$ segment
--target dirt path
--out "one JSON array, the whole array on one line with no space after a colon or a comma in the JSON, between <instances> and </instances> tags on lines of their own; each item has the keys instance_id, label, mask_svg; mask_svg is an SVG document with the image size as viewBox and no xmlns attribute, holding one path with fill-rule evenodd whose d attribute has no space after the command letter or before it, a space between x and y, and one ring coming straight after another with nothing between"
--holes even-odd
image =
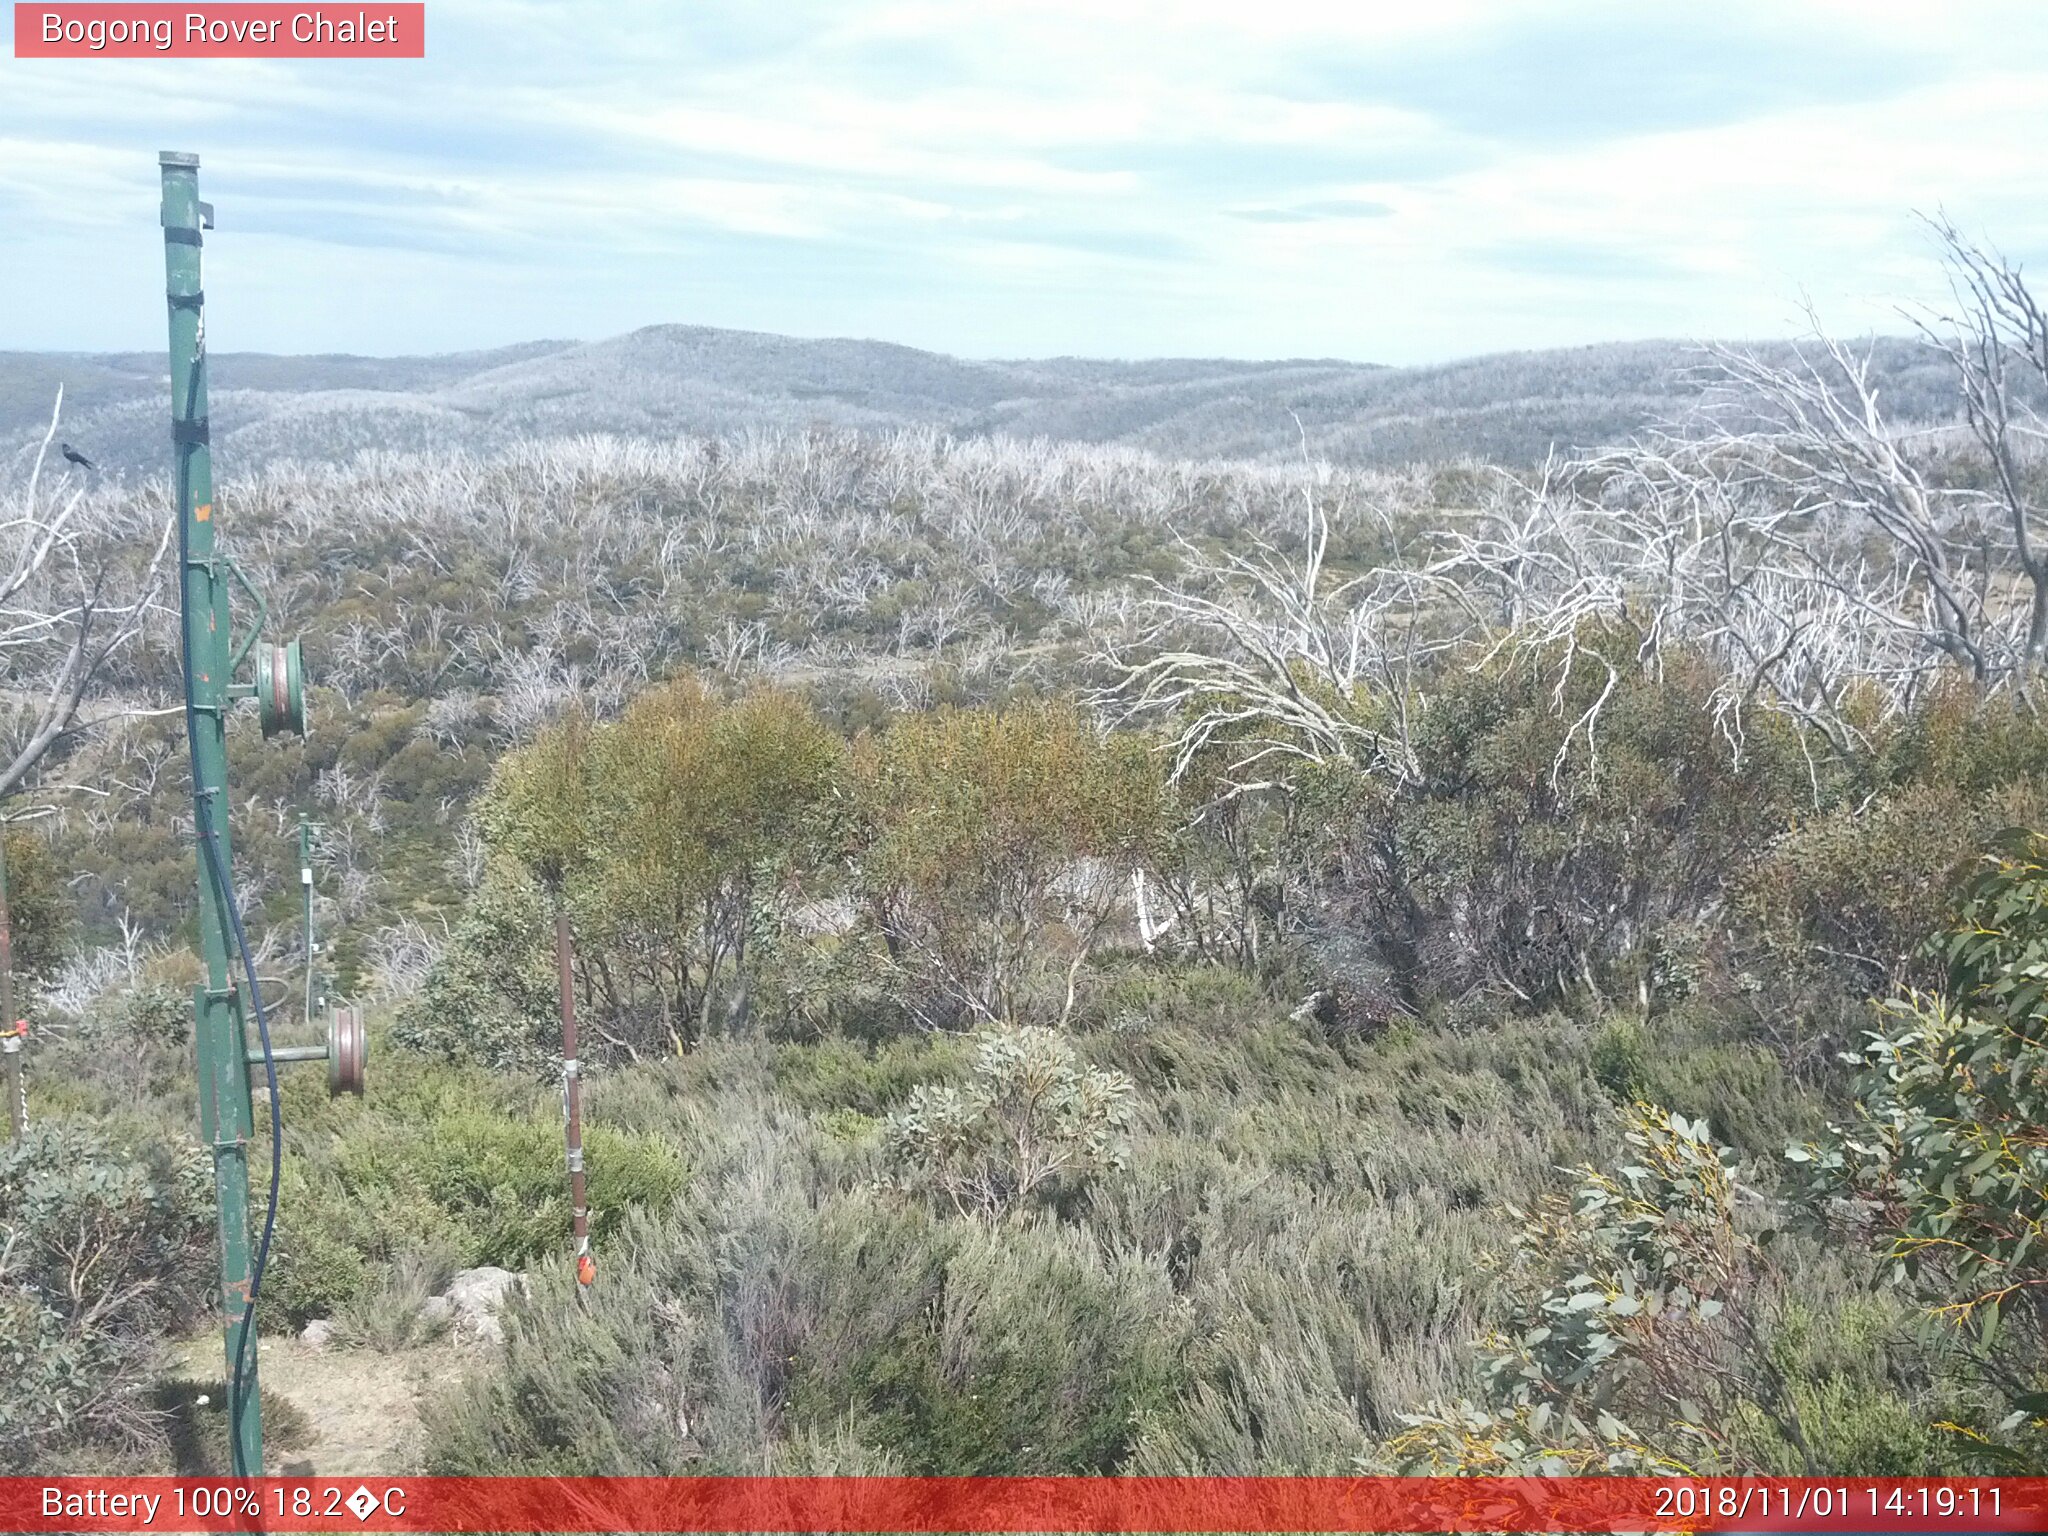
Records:
<instances>
[{"instance_id":1,"label":"dirt path","mask_svg":"<svg viewBox=\"0 0 2048 1536\"><path fill-rule=\"evenodd\" d=\"M476 1352L448 1342L389 1354L363 1349L313 1349L292 1338L269 1338L259 1343L259 1376L265 1396L283 1397L306 1418L307 1432L290 1447L265 1452L282 1475L404 1474L416 1470L421 1398L459 1379L479 1363ZM219 1382L223 1347L216 1336L186 1342L175 1351L172 1378L192 1382Z\"/></svg>"}]
</instances>

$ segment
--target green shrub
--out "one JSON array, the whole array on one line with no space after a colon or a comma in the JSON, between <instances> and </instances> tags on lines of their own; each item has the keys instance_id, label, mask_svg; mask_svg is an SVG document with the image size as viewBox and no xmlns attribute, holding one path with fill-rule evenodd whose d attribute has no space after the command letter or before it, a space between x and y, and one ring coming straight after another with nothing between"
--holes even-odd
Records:
<instances>
[{"instance_id":1,"label":"green shrub","mask_svg":"<svg viewBox=\"0 0 2048 1536\"><path fill-rule=\"evenodd\" d=\"M1591 1033L1589 1064L1599 1085L1622 1104L1644 1099L1671 1109L1690 1119L1707 1121L1745 1156L1772 1157L1789 1141L1818 1131L1824 1114L1811 1085L1794 1077L1757 1023L1707 1003L1690 1000L1648 1019L1631 1014L1612 1016Z\"/></svg>"},{"instance_id":2,"label":"green shrub","mask_svg":"<svg viewBox=\"0 0 2048 1536\"><path fill-rule=\"evenodd\" d=\"M971 1041L956 1035L922 1033L870 1045L838 1037L827 1037L809 1045L777 1047L770 1066L776 1091L795 1103L816 1108L847 1108L875 1117L897 1108L920 1084L963 1077L968 1069Z\"/></svg>"},{"instance_id":3,"label":"green shrub","mask_svg":"<svg viewBox=\"0 0 2048 1536\"><path fill-rule=\"evenodd\" d=\"M788 1389L789 1411L810 1423L824 1423L851 1412L870 1438L913 1471L946 1475L1107 1473L1119 1467L1142 1420L1169 1405L1184 1375L1187 1322L1175 1315L1165 1274L1131 1260L1106 1260L1088 1236L1031 1224L994 1231L973 1227L926 1245L917 1262L886 1267L890 1283L882 1293L842 1269L826 1294L818 1325L799 1351Z\"/></svg>"},{"instance_id":4,"label":"green shrub","mask_svg":"<svg viewBox=\"0 0 2048 1536\"><path fill-rule=\"evenodd\" d=\"M1753 1237L1737 1226L1737 1154L1713 1142L1704 1125L1644 1104L1630 1114L1625 1135L1630 1161L1611 1173L1586 1167L1572 1196L1549 1196L1528 1216L1507 1268L1509 1313L1483 1348L1480 1401L1435 1405L1413 1416L1388 1450L1402 1472L1438 1474L1691 1473L1745 1465L1738 1427L1751 1414L1779 1441L1801 1441L1795 1406L1761 1343L1778 1280Z\"/></svg>"},{"instance_id":5,"label":"green shrub","mask_svg":"<svg viewBox=\"0 0 2048 1536\"><path fill-rule=\"evenodd\" d=\"M21 978L49 979L60 961L75 925L75 902L50 841L29 827L5 827L0 833L4 840L5 874L14 968Z\"/></svg>"},{"instance_id":6,"label":"green shrub","mask_svg":"<svg viewBox=\"0 0 2048 1536\"><path fill-rule=\"evenodd\" d=\"M1953 675L1942 678L1919 706L1884 730L1868 776L1873 784L1900 787L1913 784L1948 785L1972 797L2010 784L2048 781L2048 725L2023 697L2010 691L1987 699L1966 679Z\"/></svg>"},{"instance_id":7,"label":"green shrub","mask_svg":"<svg viewBox=\"0 0 2048 1536\"><path fill-rule=\"evenodd\" d=\"M380 1273L407 1240L419 1240L411 1233L391 1230L397 1223L365 1214L360 1220L305 1209L301 1202L315 1197L321 1185L302 1176L291 1176L282 1185L280 1212L264 1282L264 1301L285 1321L296 1326L314 1318L331 1318L376 1292Z\"/></svg>"},{"instance_id":8,"label":"green shrub","mask_svg":"<svg viewBox=\"0 0 2048 1536\"><path fill-rule=\"evenodd\" d=\"M577 932L580 986L594 1026L591 1054L683 1051L716 1025L744 1023L752 1011L757 953L771 946L802 896L820 891L842 850L843 742L797 694L766 688L727 703L685 676L641 693L616 722L598 727L572 720L501 762L476 817L493 849L517 863L543 890L565 902Z\"/></svg>"},{"instance_id":9,"label":"green shrub","mask_svg":"<svg viewBox=\"0 0 2048 1536\"><path fill-rule=\"evenodd\" d=\"M1969 1365L1952 1351L1926 1348L1916 1341L1911 1302L1895 1291L1870 1290L1865 1255L1836 1244L1801 1252L1799 1294L1789 1298L1770 1335L1770 1352L1794 1402L1812 1463L1840 1476L1961 1476L1999 1466L1970 1439L1945 1426L1984 1418L1982 1385L1971 1381ZM1759 1470L1794 1474L1798 1462L1787 1456ZM1790 1249L1794 1236L1781 1232L1777 1242Z\"/></svg>"},{"instance_id":10,"label":"green shrub","mask_svg":"<svg viewBox=\"0 0 2048 1536\"><path fill-rule=\"evenodd\" d=\"M436 1206L459 1215L465 1243L463 1258L468 1265L490 1263L515 1270L568 1241L570 1214L560 1124L534 1118L513 1119L486 1110L450 1115L423 1128L407 1151L422 1190ZM646 1138L630 1137L600 1124L585 1127L584 1142L593 1235L607 1237L628 1208L656 1207L674 1197L683 1175L673 1155ZM340 1149L335 1164L343 1179L371 1185L376 1172L357 1166L356 1146Z\"/></svg>"},{"instance_id":11,"label":"green shrub","mask_svg":"<svg viewBox=\"0 0 2048 1536\"><path fill-rule=\"evenodd\" d=\"M1126 898L1131 871L1149 858L1166 833L1163 775L1146 743L1124 734L1105 737L1070 704L1032 704L1001 711L941 710L907 717L857 743L853 759L860 842L854 863L867 918L882 936L907 1006L933 1024L1066 1019L1074 1008L1076 975Z\"/></svg>"},{"instance_id":12,"label":"green shrub","mask_svg":"<svg viewBox=\"0 0 2048 1536\"><path fill-rule=\"evenodd\" d=\"M1264 1017L1271 1005L1258 980L1235 966L1216 964L1178 964L1170 966L1124 961L1104 968L1105 973L1088 996L1076 1022L1118 1029L1137 1029L1168 1026L1219 1036L1235 1033Z\"/></svg>"},{"instance_id":13,"label":"green shrub","mask_svg":"<svg viewBox=\"0 0 2048 1536\"><path fill-rule=\"evenodd\" d=\"M1604 1088L1624 1101L1640 1097L1648 1066L1649 1042L1642 1022L1633 1016L1621 1015L1610 1019L1594 1037L1591 1059L1594 1075Z\"/></svg>"},{"instance_id":14,"label":"green shrub","mask_svg":"<svg viewBox=\"0 0 2048 1536\"><path fill-rule=\"evenodd\" d=\"M1086 1183L1093 1175L1123 1166L1134 1108L1135 1086L1120 1072L1083 1069L1068 1040L1048 1029L995 1029L981 1036L971 1079L964 1087L920 1085L887 1121L883 1148L899 1187L944 1198L956 1212L997 1215L1019 1211L1033 1201Z\"/></svg>"},{"instance_id":15,"label":"green shrub","mask_svg":"<svg viewBox=\"0 0 2048 1536\"><path fill-rule=\"evenodd\" d=\"M1341 843L1309 854L1335 866L1333 896L1363 930L1386 936L1382 946L1417 994L1451 997L1486 986L1538 1004L1589 990L1610 996L1647 992L1654 937L1707 911L1765 854L1807 786L1803 758L1782 721L1753 719L1738 753L1717 724L1712 669L1685 656L1666 656L1660 674L1645 672L1621 636L1590 630L1578 636L1579 655L1561 684L1554 655L1510 652L1477 672L1452 678L1414 728L1419 781L1400 790L1335 784L1323 820L1344 831Z\"/></svg>"},{"instance_id":16,"label":"green shrub","mask_svg":"<svg viewBox=\"0 0 2048 1536\"><path fill-rule=\"evenodd\" d=\"M842 1107L827 1112L819 1117L819 1126L824 1135L836 1141L858 1143L880 1134L885 1122L854 1109Z\"/></svg>"},{"instance_id":17,"label":"green shrub","mask_svg":"<svg viewBox=\"0 0 2048 1536\"><path fill-rule=\"evenodd\" d=\"M391 1283L409 1265L453 1269L489 1264L515 1270L567 1248L571 1224L558 1099L478 1070L386 1053L378 1090L363 1101L328 1101L296 1083L286 1117L291 1148L267 1295L293 1321L343 1314ZM684 1179L680 1158L658 1138L599 1123L585 1123L585 1151L592 1236L605 1241L633 1209L660 1209L676 1198Z\"/></svg>"},{"instance_id":18,"label":"green shrub","mask_svg":"<svg viewBox=\"0 0 2048 1536\"><path fill-rule=\"evenodd\" d=\"M140 1039L174 1046L183 1045L191 1035L193 1012L192 999L167 986L158 984L138 986L124 996L120 1009L120 1021L124 1032Z\"/></svg>"},{"instance_id":19,"label":"green shrub","mask_svg":"<svg viewBox=\"0 0 2048 1536\"><path fill-rule=\"evenodd\" d=\"M1691 1030L1679 1021L1654 1025L1655 1047L1646 1057L1638 1096L1667 1105L1693 1119L1709 1120L1745 1157L1769 1157L1796 1136L1813 1134L1824 1117L1823 1103L1809 1087L1790 1074L1778 1054L1756 1039L1723 1037L1717 1030Z\"/></svg>"},{"instance_id":20,"label":"green shrub","mask_svg":"<svg viewBox=\"0 0 2048 1536\"><path fill-rule=\"evenodd\" d=\"M450 1061L479 1063L531 1073L544 1071L560 1062L562 1037L550 917L539 889L516 865L495 860L457 922L421 993L401 1006L393 1025L393 1040L404 1048Z\"/></svg>"},{"instance_id":21,"label":"green shrub","mask_svg":"<svg viewBox=\"0 0 2048 1536\"><path fill-rule=\"evenodd\" d=\"M1931 986L1940 968L1923 950L1924 940L1946 924L1976 859L2002 827L2048 823L2048 780L2026 779L1977 790L1955 782L1910 783L1883 791L1865 808L1843 806L1796 824L1738 892L1737 915L1763 940L1772 963L1807 976L1818 976L1858 999L1908 985Z\"/></svg>"},{"instance_id":22,"label":"green shrub","mask_svg":"<svg viewBox=\"0 0 2048 1536\"><path fill-rule=\"evenodd\" d=\"M9 1362L10 1390L0 1394L0 1466L17 1471L45 1468L49 1458L88 1444L131 1449L156 1440L160 1426L148 1400L159 1332L181 1326L204 1304L211 1269L209 1181L203 1159L191 1150L175 1151L161 1143L121 1145L84 1126L45 1122L0 1150L0 1359Z\"/></svg>"},{"instance_id":23,"label":"green shrub","mask_svg":"<svg viewBox=\"0 0 2048 1536\"><path fill-rule=\"evenodd\" d=\"M2012 832L1980 869L1953 924L1930 949L1946 964L1946 996L1908 993L1884 1005L1884 1023L1867 1038L1856 1118L1817 1144L1794 1147L1787 1155L1807 1176L1807 1192L1825 1219L1838 1223L1844 1208L1877 1227L1885 1270L1926 1308L1938 1335L1963 1340L2010 1409L1994 1432L2008 1455L2029 1470L2048 1465L2048 1327L2034 1298L2048 1292L2048 1256L2037 1242L2048 1219L2048 1154L2038 1129L2048 1116L2048 834Z\"/></svg>"}]
</instances>

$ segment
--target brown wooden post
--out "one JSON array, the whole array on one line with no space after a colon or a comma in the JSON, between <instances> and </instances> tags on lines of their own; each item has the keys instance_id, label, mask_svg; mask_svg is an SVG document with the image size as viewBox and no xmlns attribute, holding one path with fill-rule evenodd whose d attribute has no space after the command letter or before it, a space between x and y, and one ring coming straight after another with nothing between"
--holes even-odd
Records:
<instances>
[{"instance_id":1,"label":"brown wooden post","mask_svg":"<svg viewBox=\"0 0 2048 1536\"><path fill-rule=\"evenodd\" d=\"M6 1090L12 1140L20 1140L26 1129L26 1103L23 1064L24 1032L16 1019L12 969L11 926L6 868L6 822L0 818L0 1056L4 1056L8 1069Z\"/></svg>"},{"instance_id":2,"label":"brown wooden post","mask_svg":"<svg viewBox=\"0 0 2048 1536\"><path fill-rule=\"evenodd\" d=\"M573 1251L579 1299L584 1298L595 1276L595 1265L589 1251L587 1207L580 1106L580 1068L574 998L572 937L566 908L558 904L555 927L561 1017L563 1026L565 1131L572 1206Z\"/></svg>"}]
</instances>

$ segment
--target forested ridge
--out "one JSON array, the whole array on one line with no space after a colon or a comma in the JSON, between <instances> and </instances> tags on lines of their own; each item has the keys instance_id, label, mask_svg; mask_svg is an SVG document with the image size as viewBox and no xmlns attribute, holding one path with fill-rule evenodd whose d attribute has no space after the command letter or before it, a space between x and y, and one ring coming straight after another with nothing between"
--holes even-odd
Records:
<instances>
[{"instance_id":1,"label":"forested ridge","mask_svg":"<svg viewBox=\"0 0 2048 1536\"><path fill-rule=\"evenodd\" d=\"M1126 446L1173 458L1289 461L1304 444L1336 464L1384 468L1468 458L1518 466L1604 444L1690 413L1704 392L1703 347L1688 341L1635 342L1495 355L1395 368L1337 359L968 360L880 342L790 337L669 324L588 343L539 341L485 352L416 357L274 356L223 350L211 358L213 431L224 461L245 470L281 462L346 464L365 452L501 452L529 442L593 432L645 438L790 430L939 430L955 436ZM0 449L34 440L59 382L71 392L73 430L105 470L139 481L162 471L163 362L157 355L0 353ZM1955 408L1938 356L1908 338L1886 337L1871 345L1888 408L1901 421L1945 421ZM1782 360L1790 350L1776 342L1762 350Z\"/></svg>"}]
</instances>

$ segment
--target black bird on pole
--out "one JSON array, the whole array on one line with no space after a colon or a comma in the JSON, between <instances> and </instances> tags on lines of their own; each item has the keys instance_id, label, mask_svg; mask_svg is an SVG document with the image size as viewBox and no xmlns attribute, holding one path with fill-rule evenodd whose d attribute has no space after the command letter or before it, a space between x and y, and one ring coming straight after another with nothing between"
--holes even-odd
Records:
<instances>
[{"instance_id":1,"label":"black bird on pole","mask_svg":"<svg viewBox=\"0 0 2048 1536\"><path fill-rule=\"evenodd\" d=\"M67 461L87 469L91 469L95 467L93 463L71 446L68 442L60 443L60 448L63 458Z\"/></svg>"}]
</instances>

